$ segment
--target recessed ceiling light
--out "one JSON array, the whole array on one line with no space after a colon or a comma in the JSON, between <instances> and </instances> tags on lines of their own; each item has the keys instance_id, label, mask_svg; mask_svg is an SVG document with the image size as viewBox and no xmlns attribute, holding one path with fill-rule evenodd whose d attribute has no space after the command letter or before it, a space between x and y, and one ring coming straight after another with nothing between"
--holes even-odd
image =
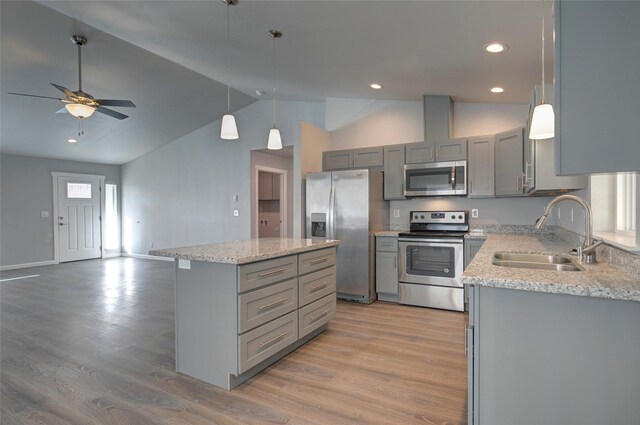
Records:
<instances>
[{"instance_id":1,"label":"recessed ceiling light","mask_svg":"<svg viewBox=\"0 0 640 425\"><path fill-rule=\"evenodd\" d=\"M372 89L378 90L382 88L382 85L378 83L371 83L370 86Z\"/></svg>"},{"instance_id":2,"label":"recessed ceiling light","mask_svg":"<svg viewBox=\"0 0 640 425\"><path fill-rule=\"evenodd\" d=\"M502 43L496 43L498 42L494 43L491 43L484 46L485 50L491 53L500 53L505 51L508 50L508 46Z\"/></svg>"},{"instance_id":3,"label":"recessed ceiling light","mask_svg":"<svg viewBox=\"0 0 640 425\"><path fill-rule=\"evenodd\" d=\"M71 138L67 140L69 144L70 143L75 143L78 141L75 139Z\"/></svg>"},{"instance_id":4,"label":"recessed ceiling light","mask_svg":"<svg viewBox=\"0 0 640 425\"><path fill-rule=\"evenodd\" d=\"M503 93L504 91L504 89L500 87L494 87L489 90L493 93Z\"/></svg>"}]
</instances>

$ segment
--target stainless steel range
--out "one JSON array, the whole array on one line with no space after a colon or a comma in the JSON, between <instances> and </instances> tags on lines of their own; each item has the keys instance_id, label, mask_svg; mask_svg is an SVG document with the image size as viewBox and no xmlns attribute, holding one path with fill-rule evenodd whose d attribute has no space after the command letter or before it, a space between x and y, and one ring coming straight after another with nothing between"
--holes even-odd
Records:
<instances>
[{"instance_id":1,"label":"stainless steel range","mask_svg":"<svg viewBox=\"0 0 640 425\"><path fill-rule=\"evenodd\" d=\"M461 279L463 271L464 249L464 235L469 231L468 218L468 211L413 211L410 217L410 232L399 234L399 303L405 304L459 311L464 311L464 291Z\"/></svg>"}]
</instances>

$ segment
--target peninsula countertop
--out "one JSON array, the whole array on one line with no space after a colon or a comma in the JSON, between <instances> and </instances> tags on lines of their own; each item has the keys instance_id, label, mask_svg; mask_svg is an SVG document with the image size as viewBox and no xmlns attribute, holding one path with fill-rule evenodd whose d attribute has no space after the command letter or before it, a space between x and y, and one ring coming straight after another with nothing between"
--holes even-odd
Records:
<instances>
[{"instance_id":1,"label":"peninsula countertop","mask_svg":"<svg viewBox=\"0 0 640 425\"><path fill-rule=\"evenodd\" d=\"M567 254L575 247L555 235L534 236L530 235L496 234L486 234L486 241L463 274L461 281L465 284L539 292L576 295L621 300L640 301L640 275L625 273L617 267L600 260L595 264L580 264L584 271L550 271L503 267L492 264L494 252L503 251L534 253L554 253Z\"/></svg>"},{"instance_id":2,"label":"peninsula countertop","mask_svg":"<svg viewBox=\"0 0 640 425\"><path fill-rule=\"evenodd\" d=\"M195 261L232 264L244 264L326 248L339 246L340 240L323 240L280 238L261 238L246 240L184 247L160 249L148 251L150 255L183 259Z\"/></svg>"}]
</instances>

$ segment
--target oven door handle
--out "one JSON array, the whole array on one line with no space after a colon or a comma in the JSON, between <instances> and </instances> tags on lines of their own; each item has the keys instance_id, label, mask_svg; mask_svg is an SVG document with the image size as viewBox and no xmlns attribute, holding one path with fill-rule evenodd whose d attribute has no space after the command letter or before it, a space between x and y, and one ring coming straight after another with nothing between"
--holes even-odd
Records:
<instances>
[{"instance_id":1,"label":"oven door handle","mask_svg":"<svg viewBox=\"0 0 640 425\"><path fill-rule=\"evenodd\" d=\"M463 239L458 240L444 239L429 239L403 238L399 238L399 243L404 243L405 245L410 243L417 246L454 246L463 245Z\"/></svg>"}]
</instances>

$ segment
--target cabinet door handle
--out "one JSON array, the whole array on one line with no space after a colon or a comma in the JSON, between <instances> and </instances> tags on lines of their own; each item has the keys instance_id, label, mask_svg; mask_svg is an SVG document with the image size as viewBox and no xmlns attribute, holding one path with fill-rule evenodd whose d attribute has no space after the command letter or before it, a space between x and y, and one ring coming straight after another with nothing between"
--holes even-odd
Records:
<instances>
[{"instance_id":1,"label":"cabinet door handle","mask_svg":"<svg viewBox=\"0 0 640 425\"><path fill-rule=\"evenodd\" d=\"M272 344L287 335L287 332L283 332L277 336L259 345L259 349L261 349Z\"/></svg>"},{"instance_id":2,"label":"cabinet door handle","mask_svg":"<svg viewBox=\"0 0 640 425\"><path fill-rule=\"evenodd\" d=\"M260 311L271 308L277 305L281 304L287 300L288 298L285 297L276 301L260 306L258 310Z\"/></svg>"},{"instance_id":3,"label":"cabinet door handle","mask_svg":"<svg viewBox=\"0 0 640 425\"><path fill-rule=\"evenodd\" d=\"M318 290L326 288L328 285L328 283L323 283L325 284L318 285L310 289L310 293L312 293L318 291Z\"/></svg>"},{"instance_id":4,"label":"cabinet door handle","mask_svg":"<svg viewBox=\"0 0 640 425\"><path fill-rule=\"evenodd\" d=\"M260 273L259 276L261 278L270 276L282 273L288 270L286 269L288 268L282 268L273 271Z\"/></svg>"},{"instance_id":5,"label":"cabinet door handle","mask_svg":"<svg viewBox=\"0 0 640 425\"><path fill-rule=\"evenodd\" d=\"M310 323L311 324L324 317L330 312L330 310L326 310L321 313L311 318Z\"/></svg>"},{"instance_id":6,"label":"cabinet door handle","mask_svg":"<svg viewBox=\"0 0 640 425\"><path fill-rule=\"evenodd\" d=\"M473 193L472 184L472 180L469 180L469 194L472 194Z\"/></svg>"},{"instance_id":7,"label":"cabinet door handle","mask_svg":"<svg viewBox=\"0 0 640 425\"><path fill-rule=\"evenodd\" d=\"M469 332L472 331L473 328L474 327L467 324L466 326L465 324L465 355L468 355L470 347L469 348L468 340L469 336Z\"/></svg>"},{"instance_id":8,"label":"cabinet door handle","mask_svg":"<svg viewBox=\"0 0 640 425\"><path fill-rule=\"evenodd\" d=\"M326 262L327 260L328 262L328 258L324 258L312 260L310 262L311 265L314 265Z\"/></svg>"}]
</instances>

